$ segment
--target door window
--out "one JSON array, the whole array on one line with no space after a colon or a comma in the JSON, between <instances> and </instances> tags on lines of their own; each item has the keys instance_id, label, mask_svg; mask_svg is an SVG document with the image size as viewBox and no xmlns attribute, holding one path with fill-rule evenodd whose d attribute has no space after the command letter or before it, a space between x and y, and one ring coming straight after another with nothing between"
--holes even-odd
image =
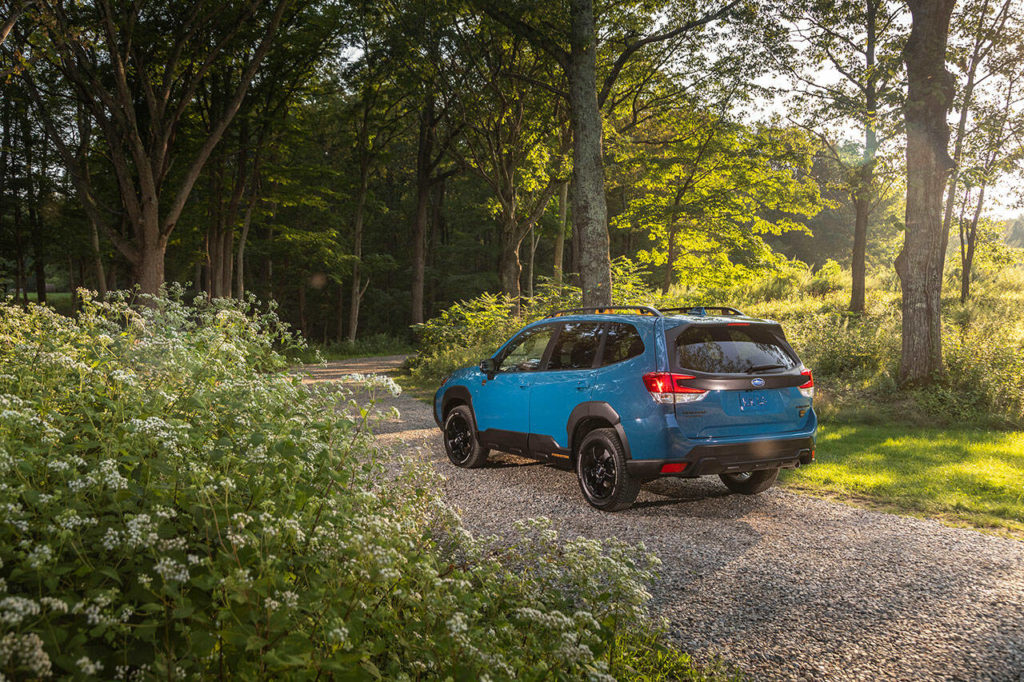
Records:
<instances>
[{"instance_id":1,"label":"door window","mask_svg":"<svg viewBox=\"0 0 1024 682\"><path fill-rule=\"evenodd\" d=\"M641 337L636 328L629 324L616 322L609 324L606 334L605 346L601 365L605 366L624 361L643 354L645 347Z\"/></svg>"},{"instance_id":2,"label":"door window","mask_svg":"<svg viewBox=\"0 0 1024 682\"><path fill-rule=\"evenodd\" d=\"M571 322L563 324L554 345L547 368L553 370L590 369L593 365L596 357L600 336L600 324L595 322Z\"/></svg>"},{"instance_id":3,"label":"door window","mask_svg":"<svg viewBox=\"0 0 1024 682\"><path fill-rule=\"evenodd\" d=\"M508 372L536 371L540 369L545 350L553 334L554 328L550 326L542 326L529 329L520 334L505 350L502 358L498 364L499 371Z\"/></svg>"}]
</instances>

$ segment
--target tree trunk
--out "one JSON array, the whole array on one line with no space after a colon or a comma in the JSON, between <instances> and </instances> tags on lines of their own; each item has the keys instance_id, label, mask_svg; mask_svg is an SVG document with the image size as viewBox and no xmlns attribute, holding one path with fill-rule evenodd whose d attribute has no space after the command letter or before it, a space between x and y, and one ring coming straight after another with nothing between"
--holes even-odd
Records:
<instances>
[{"instance_id":1,"label":"tree trunk","mask_svg":"<svg viewBox=\"0 0 1024 682\"><path fill-rule=\"evenodd\" d=\"M71 303L72 310L77 309L78 299L78 295L77 291L79 283L75 280L76 272L72 256L69 254L67 257L69 284Z\"/></svg>"},{"instance_id":2,"label":"tree trunk","mask_svg":"<svg viewBox=\"0 0 1024 682\"><path fill-rule=\"evenodd\" d=\"M221 277L219 286L220 292L220 296L224 298L230 298L232 294L233 264L234 238L233 220L232 223L226 224L221 236L220 259L221 257L220 272Z\"/></svg>"},{"instance_id":3,"label":"tree trunk","mask_svg":"<svg viewBox=\"0 0 1024 682\"><path fill-rule=\"evenodd\" d=\"M433 151L435 139L435 105L433 93L428 91L420 113L416 165L416 204L413 217L412 244L413 248L411 306L411 318L413 325L424 322L424 307L423 300L426 256L425 252L427 227L429 211Z\"/></svg>"},{"instance_id":4,"label":"tree trunk","mask_svg":"<svg viewBox=\"0 0 1024 682\"><path fill-rule=\"evenodd\" d=\"M299 311L300 330L304 338L307 338L308 328L306 314L306 280L305 276L300 276L298 286L298 305Z\"/></svg>"},{"instance_id":5,"label":"tree trunk","mask_svg":"<svg viewBox=\"0 0 1024 682\"><path fill-rule=\"evenodd\" d=\"M667 294L672 282L672 278L674 270L674 263L677 255L675 242L677 221L675 214L671 214L669 218L668 231L668 238L667 261L662 286L662 294Z\"/></svg>"},{"instance_id":6,"label":"tree trunk","mask_svg":"<svg viewBox=\"0 0 1024 682\"><path fill-rule=\"evenodd\" d=\"M155 243L144 243L140 245L138 261L132 264L134 277L142 294L158 295L164 282L165 268L165 259L166 241L158 238Z\"/></svg>"},{"instance_id":7,"label":"tree trunk","mask_svg":"<svg viewBox=\"0 0 1024 682\"><path fill-rule=\"evenodd\" d=\"M851 265L852 283L851 301L849 309L853 312L864 312L866 299L866 248L871 196L863 185L854 192L852 197L855 213L854 238ZM859 182L871 182L862 177ZM868 174L874 175L869 170Z\"/></svg>"},{"instance_id":8,"label":"tree trunk","mask_svg":"<svg viewBox=\"0 0 1024 682\"><path fill-rule=\"evenodd\" d=\"M941 293L944 259L948 235L943 229L942 202L946 181L953 164L948 154L949 131L946 116L953 99L953 78L944 66L950 18L955 0L908 0L912 18L912 29L903 54L907 69L908 90L905 112L907 135L907 193L905 242L895 264L902 286L902 350L899 376L902 385L929 384L943 370L941 338Z\"/></svg>"},{"instance_id":9,"label":"tree trunk","mask_svg":"<svg viewBox=\"0 0 1024 682\"><path fill-rule=\"evenodd\" d=\"M668 233L667 263L661 292L666 295L672 283L672 277L674 273L674 263L677 256L676 247L676 241L678 212L681 201L693 177L691 172L690 178L684 183L677 179L676 191L668 214L667 235Z\"/></svg>"},{"instance_id":10,"label":"tree trunk","mask_svg":"<svg viewBox=\"0 0 1024 682\"><path fill-rule=\"evenodd\" d=\"M966 226L961 220L960 236L961 248L961 290L960 302L965 304L970 296L970 291L973 267L973 261L977 243L978 229L987 185L982 184L980 188L977 203L972 218Z\"/></svg>"},{"instance_id":11,"label":"tree trunk","mask_svg":"<svg viewBox=\"0 0 1024 682\"><path fill-rule=\"evenodd\" d=\"M878 102L877 83L879 76L876 71L877 17L879 0L868 0L866 6L866 36L865 55L866 77L864 86L865 108L867 115L864 131L865 141L861 164L857 173L857 186L852 194L855 212L854 239L851 263L852 286L850 308L853 313L865 311L866 295L866 259L867 237L871 207L874 196L874 170L878 145L876 125Z\"/></svg>"},{"instance_id":12,"label":"tree trunk","mask_svg":"<svg viewBox=\"0 0 1024 682\"><path fill-rule=\"evenodd\" d=\"M235 294L237 298L244 299L245 295L245 281L244 277L245 257L245 251L247 240L251 225L254 208L257 200L255 189L249 200L244 217L236 255L235 270Z\"/></svg>"},{"instance_id":13,"label":"tree trunk","mask_svg":"<svg viewBox=\"0 0 1024 682\"><path fill-rule=\"evenodd\" d=\"M45 270L44 241L42 231L42 226L34 200L29 206L29 215L33 230L32 245L32 252L37 302L46 303L46 281Z\"/></svg>"},{"instance_id":14,"label":"tree trunk","mask_svg":"<svg viewBox=\"0 0 1024 682\"><path fill-rule=\"evenodd\" d=\"M13 225L15 241L15 263L16 267L15 276L15 298L21 297L24 306L28 304L25 268L25 260L22 235L22 202L17 199L14 203Z\"/></svg>"},{"instance_id":15,"label":"tree trunk","mask_svg":"<svg viewBox=\"0 0 1024 682\"><path fill-rule=\"evenodd\" d=\"M445 243L445 237L447 230L444 206L447 190L446 176L442 175L432 181L432 189L430 233L426 255L427 266L434 269L439 243ZM438 278L435 274L428 283L424 297L424 317L428 318L433 315L433 309L437 298Z\"/></svg>"},{"instance_id":16,"label":"tree trunk","mask_svg":"<svg viewBox=\"0 0 1024 682\"><path fill-rule=\"evenodd\" d=\"M604 184L605 180L602 153L602 120L597 97L596 68L597 40L593 0L570 0L571 35L568 77L570 114L574 138L573 151L574 180L572 190L574 231L579 234L580 242L579 264L583 306L605 306L611 304L611 280L607 210Z\"/></svg>"},{"instance_id":17,"label":"tree trunk","mask_svg":"<svg viewBox=\"0 0 1024 682\"><path fill-rule=\"evenodd\" d=\"M554 243L553 270L553 279L556 286L561 289L563 282L563 269L565 238L568 214L568 196L569 182L567 181L562 183L559 192L559 203L558 226Z\"/></svg>"},{"instance_id":18,"label":"tree trunk","mask_svg":"<svg viewBox=\"0 0 1024 682\"><path fill-rule=\"evenodd\" d=\"M340 343L344 340L343 329L343 322L345 309L344 306L344 287L343 282L339 281L337 285L336 314L336 330L335 337L336 341Z\"/></svg>"},{"instance_id":19,"label":"tree trunk","mask_svg":"<svg viewBox=\"0 0 1024 682\"><path fill-rule=\"evenodd\" d=\"M348 337L349 341L355 342L358 328L359 311L362 293L366 290L361 287L360 267L361 263L365 206L368 189L369 161L365 157L361 160L360 177L355 212L353 219L353 253L354 259L352 277Z\"/></svg>"},{"instance_id":20,"label":"tree trunk","mask_svg":"<svg viewBox=\"0 0 1024 682\"><path fill-rule=\"evenodd\" d=\"M537 243L536 238L536 226L534 225L530 229L526 237L527 252L526 257L526 266L523 272L524 276L520 288L527 300L532 299L533 297L534 262Z\"/></svg>"},{"instance_id":21,"label":"tree trunk","mask_svg":"<svg viewBox=\"0 0 1024 682\"><path fill-rule=\"evenodd\" d=\"M501 235L501 248L500 248L498 273L502 292L509 296L513 301L515 314L519 315L521 292L519 282L521 271L521 263L519 257L519 248L522 240L516 234L516 226L513 219L513 224L504 226Z\"/></svg>"},{"instance_id":22,"label":"tree trunk","mask_svg":"<svg viewBox=\"0 0 1024 682\"><path fill-rule=\"evenodd\" d=\"M90 221L91 233L91 242L94 260L94 267L97 284L97 288L101 298L105 298L107 293L107 280L102 258L102 253L100 245L98 227Z\"/></svg>"}]
</instances>

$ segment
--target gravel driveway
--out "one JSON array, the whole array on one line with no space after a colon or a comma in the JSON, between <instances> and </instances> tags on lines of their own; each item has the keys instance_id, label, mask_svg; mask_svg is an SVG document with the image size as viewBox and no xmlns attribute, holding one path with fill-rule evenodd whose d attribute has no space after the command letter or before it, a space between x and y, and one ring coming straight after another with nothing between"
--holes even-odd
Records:
<instances>
[{"instance_id":1,"label":"gravel driveway","mask_svg":"<svg viewBox=\"0 0 1024 682\"><path fill-rule=\"evenodd\" d=\"M471 530L500 534L516 519L547 515L563 535L641 541L663 561L659 579L653 587L655 609L670 621L672 638L699 659L718 654L756 680L1024 680L1024 543L928 521L860 509L775 489L754 498L730 494L716 477L689 480L669 479L645 484L633 509L612 514L595 511L583 501L573 474L515 456L496 454L484 469L462 470L448 464L429 406L405 395L385 402L397 406L402 417L379 426L379 441L429 459L446 477L445 492ZM310 369L314 380L333 380L352 372L387 372L401 363L401 357L353 360Z\"/></svg>"}]
</instances>

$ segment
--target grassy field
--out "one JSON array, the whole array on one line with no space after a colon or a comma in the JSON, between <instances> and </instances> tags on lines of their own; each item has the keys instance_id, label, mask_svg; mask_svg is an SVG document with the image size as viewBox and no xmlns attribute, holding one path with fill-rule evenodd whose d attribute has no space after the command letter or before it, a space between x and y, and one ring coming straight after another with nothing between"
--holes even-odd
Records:
<instances>
[{"instance_id":1,"label":"grassy field","mask_svg":"<svg viewBox=\"0 0 1024 682\"><path fill-rule=\"evenodd\" d=\"M961 428L908 427L891 424L860 424L835 422L823 425L819 432L816 465L784 473L782 480L791 489L900 513L939 519L947 523L996 530L1024 539L1024 432L1003 431Z\"/></svg>"}]
</instances>

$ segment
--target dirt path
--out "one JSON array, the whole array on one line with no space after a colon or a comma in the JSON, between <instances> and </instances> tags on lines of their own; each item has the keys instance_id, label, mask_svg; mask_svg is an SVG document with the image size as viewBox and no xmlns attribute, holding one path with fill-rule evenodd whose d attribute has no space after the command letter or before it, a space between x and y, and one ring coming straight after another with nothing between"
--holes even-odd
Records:
<instances>
[{"instance_id":1,"label":"dirt path","mask_svg":"<svg viewBox=\"0 0 1024 682\"><path fill-rule=\"evenodd\" d=\"M699 658L719 654L754 679L903 680L1024 680L1024 543L927 521L865 510L776 489L755 497L732 495L714 478L656 481L644 486L635 508L615 514L597 512L583 501L573 474L509 455L497 454L486 468L468 471L449 465L429 406L406 395L387 402L398 407L402 417L380 425L378 439L416 457L426 457L446 478L445 493L472 530L502 534L515 519L547 515L562 534L642 542L664 562L654 590L655 610L670 620L672 638ZM401 357L352 360L312 369L316 381L334 380L347 374L393 371Z\"/></svg>"}]
</instances>

